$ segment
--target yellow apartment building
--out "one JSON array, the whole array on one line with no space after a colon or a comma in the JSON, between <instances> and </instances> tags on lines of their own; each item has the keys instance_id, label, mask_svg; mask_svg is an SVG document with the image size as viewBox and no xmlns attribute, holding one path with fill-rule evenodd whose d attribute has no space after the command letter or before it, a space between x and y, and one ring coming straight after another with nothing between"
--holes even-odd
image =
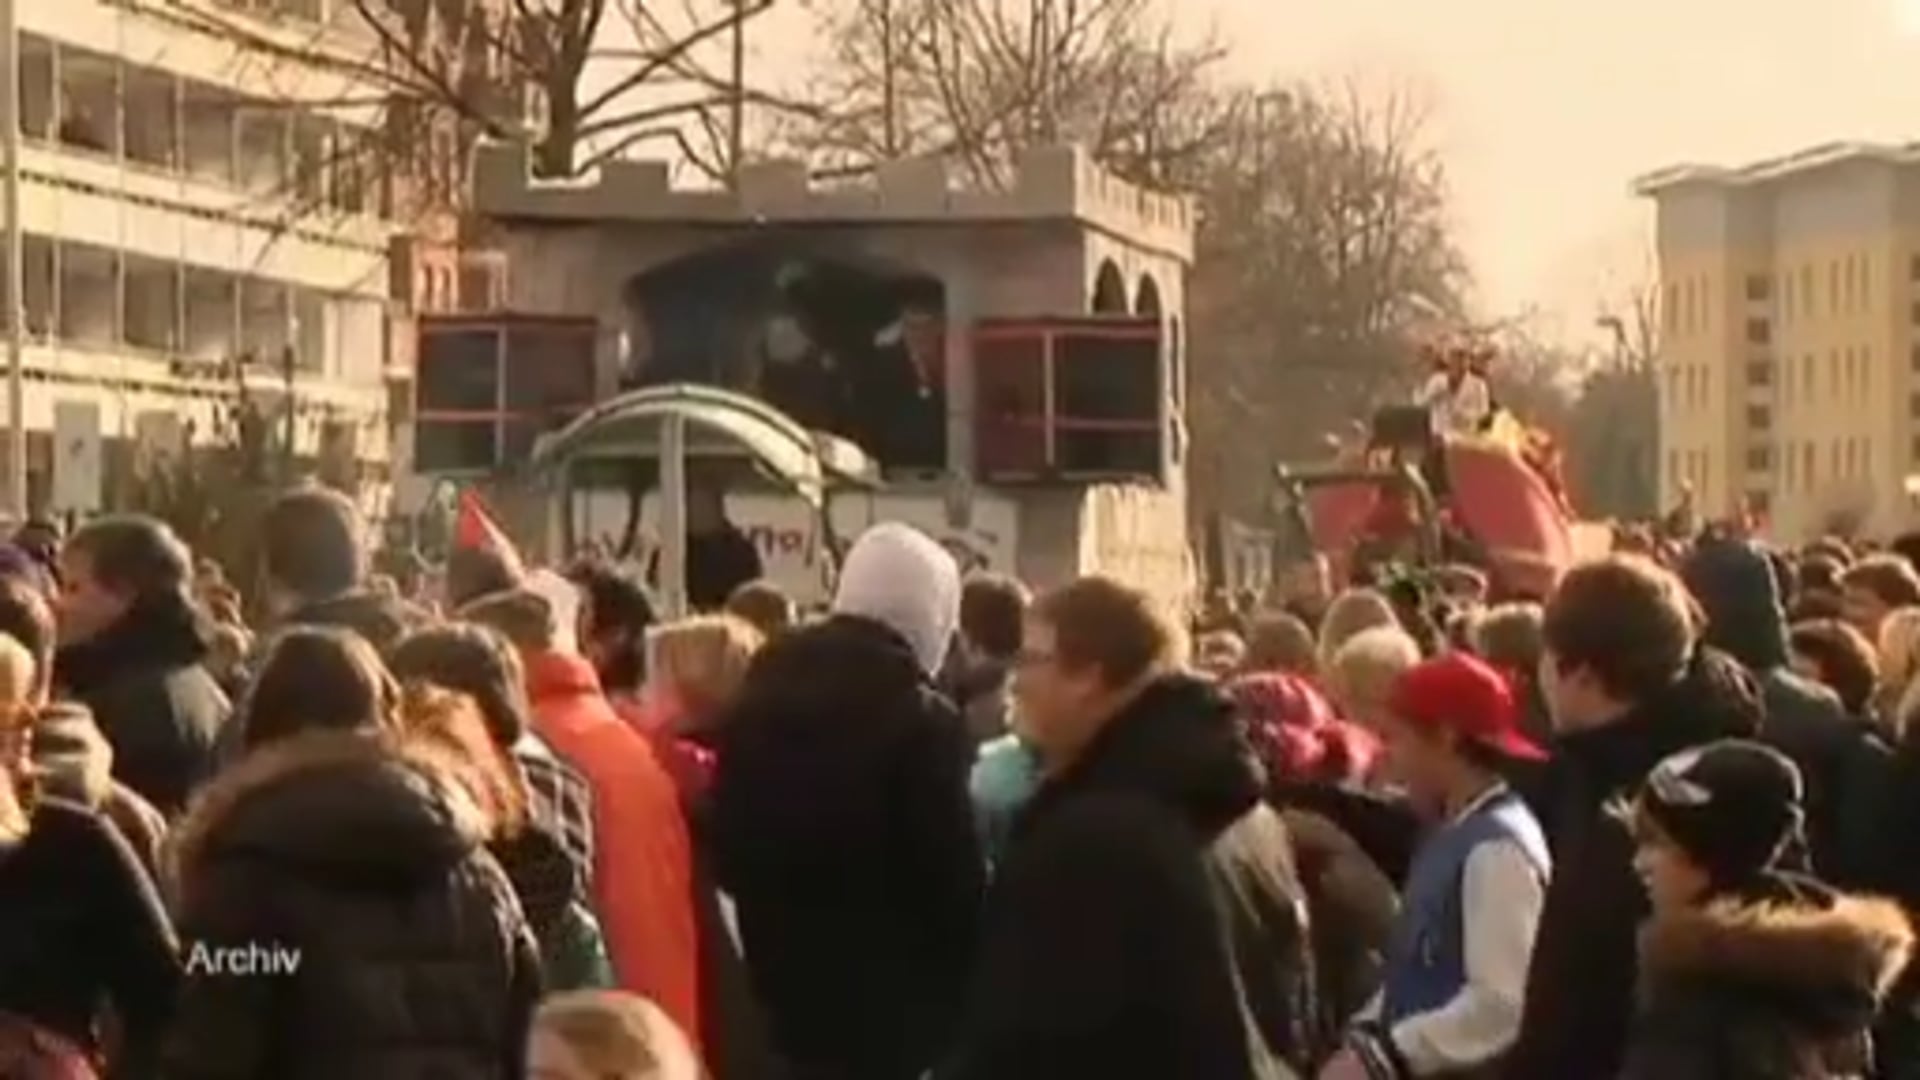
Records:
<instances>
[{"instance_id":1,"label":"yellow apartment building","mask_svg":"<svg viewBox=\"0 0 1920 1080\"><path fill-rule=\"evenodd\" d=\"M1763 513L1778 539L1799 540L1849 525L1882 534L1920 522L1920 505L1907 492L1910 475L1920 484L1920 145L1828 145L1737 169L1684 165L1641 177L1633 189L1656 203L1661 329L1658 359L1662 503L1671 506L1689 488L1702 514L1721 515L1751 508Z\"/></svg>"}]
</instances>

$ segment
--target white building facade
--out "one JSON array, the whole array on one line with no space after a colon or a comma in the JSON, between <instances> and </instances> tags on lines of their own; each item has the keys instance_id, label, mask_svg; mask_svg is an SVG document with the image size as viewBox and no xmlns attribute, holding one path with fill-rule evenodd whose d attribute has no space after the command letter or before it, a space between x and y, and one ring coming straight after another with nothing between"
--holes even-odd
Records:
<instances>
[{"instance_id":1,"label":"white building facade","mask_svg":"<svg viewBox=\"0 0 1920 1080\"><path fill-rule=\"evenodd\" d=\"M123 477L184 444L229 438L233 404L245 393L294 436L295 451L325 461L343 457L359 476L380 477L388 457L386 428L391 226L379 218L373 161L380 123L380 90L292 58L322 46L321 28L225 12L203 21L177 0L132 7L93 0L19 4L27 424L31 505L53 513L99 509ZM223 30L242 25L252 45Z\"/></svg>"}]
</instances>

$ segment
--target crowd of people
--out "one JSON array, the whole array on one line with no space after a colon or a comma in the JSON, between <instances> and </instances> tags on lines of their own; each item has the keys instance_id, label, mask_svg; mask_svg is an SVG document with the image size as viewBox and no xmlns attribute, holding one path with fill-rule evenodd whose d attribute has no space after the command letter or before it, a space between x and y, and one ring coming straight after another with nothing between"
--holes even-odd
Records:
<instances>
[{"instance_id":1,"label":"crowd of people","mask_svg":"<svg viewBox=\"0 0 1920 1080\"><path fill-rule=\"evenodd\" d=\"M41 527L0 548L0 1076L31 1078L522 1078L549 1080L1020 1080L1024 1078L1749 1080L1920 1077L1920 970L1909 970L1920 856L1904 815L1920 803L1920 541L1870 553L1830 539L1790 553L1726 531L1573 567L1545 598L1499 598L1472 567L1336 590L1322 558L1293 566L1269 597L1216 602L1184 626L1123 581L1086 576L1033 595L1014 578L961 571L941 544L902 523L875 525L846 552L828 610L805 613L764 580L703 597L714 610L658 619L643 576L603 561L531 569L505 542L458 547L429 595L370 573L364 521L342 495L301 487L276 500L261 525L265 591L247 598L154 519L106 516L63 536Z\"/></svg>"}]
</instances>

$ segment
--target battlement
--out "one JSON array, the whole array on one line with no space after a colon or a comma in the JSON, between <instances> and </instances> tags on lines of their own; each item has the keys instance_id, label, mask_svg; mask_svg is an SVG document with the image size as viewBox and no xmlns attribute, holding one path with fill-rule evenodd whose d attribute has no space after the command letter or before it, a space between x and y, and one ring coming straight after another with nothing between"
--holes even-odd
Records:
<instances>
[{"instance_id":1,"label":"battlement","mask_svg":"<svg viewBox=\"0 0 1920 1080\"><path fill-rule=\"evenodd\" d=\"M814 180L803 163L783 160L756 163L743 169L737 191L673 187L667 161L615 161L576 181L532 180L528 147L517 144L489 144L478 149L474 178L476 209L489 216L508 220L715 224L949 224L960 226L989 222L1075 222L1190 263L1193 257L1194 205L1188 197L1149 191L1101 169L1080 146L1031 148L1018 158L1012 184L1004 190L957 186L945 162L935 158L906 159L881 166L869 181L824 183Z\"/></svg>"}]
</instances>

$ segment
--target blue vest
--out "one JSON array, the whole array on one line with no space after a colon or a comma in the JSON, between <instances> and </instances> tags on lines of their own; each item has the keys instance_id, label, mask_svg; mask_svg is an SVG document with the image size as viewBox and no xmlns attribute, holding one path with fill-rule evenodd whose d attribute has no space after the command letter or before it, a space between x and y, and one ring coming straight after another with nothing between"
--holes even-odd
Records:
<instances>
[{"instance_id":1,"label":"blue vest","mask_svg":"<svg viewBox=\"0 0 1920 1080\"><path fill-rule=\"evenodd\" d=\"M1422 845L1409 872L1401 910L1387 956L1380 1021L1390 1027L1404 1019L1442 1008L1460 992L1466 982L1462 876L1471 853L1482 843L1503 839L1517 844L1544 878L1552 865L1541 828L1519 797L1507 790L1485 800L1465 816L1434 833Z\"/></svg>"}]
</instances>

